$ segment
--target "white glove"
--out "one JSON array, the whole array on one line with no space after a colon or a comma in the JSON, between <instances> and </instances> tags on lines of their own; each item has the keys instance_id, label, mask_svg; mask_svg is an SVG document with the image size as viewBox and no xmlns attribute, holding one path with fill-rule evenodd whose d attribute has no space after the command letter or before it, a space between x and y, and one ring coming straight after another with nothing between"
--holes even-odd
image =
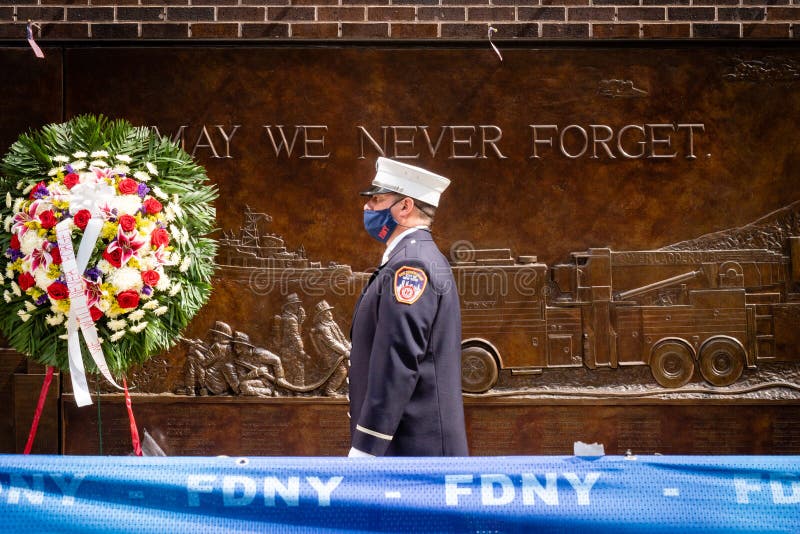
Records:
<instances>
[{"instance_id":1,"label":"white glove","mask_svg":"<svg viewBox=\"0 0 800 534\"><path fill-rule=\"evenodd\" d=\"M351 448L348 454L348 457L374 457L374 455L369 454L352 447Z\"/></svg>"}]
</instances>

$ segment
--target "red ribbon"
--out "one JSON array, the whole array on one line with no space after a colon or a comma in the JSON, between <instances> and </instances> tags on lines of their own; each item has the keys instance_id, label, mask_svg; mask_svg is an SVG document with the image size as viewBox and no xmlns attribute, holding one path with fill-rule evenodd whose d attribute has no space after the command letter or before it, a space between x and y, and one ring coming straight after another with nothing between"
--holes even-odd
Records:
<instances>
[{"instance_id":1,"label":"red ribbon","mask_svg":"<svg viewBox=\"0 0 800 534\"><path fill-rule=\"evenodd\" d=\"M24 451L24 455L29 455L37 432L38 426L50 385L53 377L54 369L52 366L48 366L43 384L40 393L28 438Z\"/></svg>"},{"instance_id":2,"label":"red ribbon","mask_svg":"<svg viewBox=\"0 0 800 534\"><path fill-rule=\"evenodd\" d=\"M142 451L137 427L132 408L131 398L128 389L125 377L123 377L123 382L125 401L130 423L130 430L134 453L137 456L142 456Z\"/></svg>"}]
</instances>

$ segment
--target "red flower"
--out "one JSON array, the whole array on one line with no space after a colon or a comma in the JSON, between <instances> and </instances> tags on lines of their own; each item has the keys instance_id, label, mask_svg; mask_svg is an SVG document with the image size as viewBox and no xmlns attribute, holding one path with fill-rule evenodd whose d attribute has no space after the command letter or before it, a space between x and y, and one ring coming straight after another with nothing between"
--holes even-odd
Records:
<instances>
[{"instance_id":1,"label":"red flower","mask_svg":"<svg viewBox=\"0 0 800 534\"><path fill-rule=\"evenodd\" d=\"M70 189L79 183L80 179L78 174L74 173L68 173L64 178L64 185L69 189Z\"/></svg>"},{"instance_id":2,"label":"red flower","mask_svg":"<svg viewBox=\"0 0 800 534\"><path fill-rule=\"evenodd\" d=\"M169 235L166 230L161 228L157 228L151 235L151 243L153 248L157 248L169 245Z\"/></svg>"},{"instance_id":3,"label":"red flower","mask_svg":"<svg viewBox=\"0 0 800 534\"><path fill-rule=\"evenodd\" d=\"M136 220L133 216L125 214L119 217L118 223L124 232L129 232L135 229L136 224Z\"/></svg>"},{"instance_id":4,"label":"red flower","mask_svg":"<svg viewBox=\"0 0 800 534\"><path fill-rule=\"evenodd\" d=\"M118 187L120 194L136 194L138 191L138 184L135 180L128 178L124 178L119 182Z\"/></svg>"},{"instance_id":5,"label":"red flower","mask_svg":"<svg viewBox=\"0 0 800 534\"><path fill-rule=\"evenodd\" d=\"M20 242L18 237L16 234L12 234L11 240L10 243L10 248L17 250L20 248Z\"/></svg>"},{"instance_id":6,"label":"red flower","mask_svg":"<svg viewBox=\"0 0 800 534\"><path fill-rule=\"evenodd\" d=\"M132 290L127 290L118 294L116 298L117 298L118 305L122 308L136 308L139 303L139 296L137 292Z\"/></svg>"},{"instance_id":7,"label":"red flower","mask_svg":"<svg viewBox=\"0 0 800 534\"><path fill-rule=\"evenodd\" d=\"M38 216L41 226L45 229L49 229L56 225L57 221L51 209L40 213L39 212Z\"/></svg>"},{"instance_id":8,"label":"red flower","mask_svg":"<svg viewBox=\"0 0 800 534\"><path fill-rule=\"evenodd\" d=\"M52 262L53 264L58 265L62 264L62 257L61 257L59 248L56 247L52 247L49 251L50 256L51 254Z\"/></svg>"},{"instance_id":9,"label":"red flower","mask_svg":"<svg viewBox=\"0 0 800 534\"><path fill-rule=\"evenodd\" d=\"M141 275L143 282L147 285L152 287L156 286L159 281L160 277L159 272L153 270L142 271Z\"/></svg>"},{"instance_id":10,"label":"red flower","mask_svg":"<svg viewBox=\"0 0 800 534\"><path fill-rule=\"evenodd\" d=\"M48 294L51 299L56 300L61 300L67 297L69 293L68 288L64 283L57 281L49 285L47 289Z\"/></svg>"},{"instance_id":11,"label":"red flower","mask_svg":"<svg viewBox=\"0 0 800 534\"><path fill-rule=\"evenodd\" d=\"M103 258L107 261L113 266L118 268L121 267L122 251L119 247L109 252L108 247L103 253Z\"/></svg>"},{"instance_id":12,"label":"red flower","mask_svg":"<svg viewBox=\"0 0 800 534\"><path fill-rule=\"evenodd\" d=\"M89 308L89 309L92 320L96 322L99 319L103 316L103 312L98 308L95 306L93 306Z\"/></svg>"},{"instance_id":13,"label":"red flower","mask_svg":"<svg viewBox=\"0 0 800 534\"><path fill-rule=\"evenodd\" d=\"M23 272L18 278L18 285L22 291L26 291L35 285L35 280L33 276L28 272Z\"/></svg>"},{"instance_id":14,"label":"red flower","mask_svg":"<svg viewBox=\"0 0 800 534\"><path fill-rule=\"evenodd\" d=\"M156 199L151 197L143 201L143 206L145 210L148 214L156 214L160 212L163 207L161 203Z\"/></svg>"},{"instance_id":15,"label":"red flower","mask_svg":"<svg viewBox=\"0 0 800 534\"><path fill-rule=\"evenodd\" d=\"M83 208L73 215L73 221L78 228L84 231L89 221L91 218L91 212Z\"/></svg>"}]
</instances>

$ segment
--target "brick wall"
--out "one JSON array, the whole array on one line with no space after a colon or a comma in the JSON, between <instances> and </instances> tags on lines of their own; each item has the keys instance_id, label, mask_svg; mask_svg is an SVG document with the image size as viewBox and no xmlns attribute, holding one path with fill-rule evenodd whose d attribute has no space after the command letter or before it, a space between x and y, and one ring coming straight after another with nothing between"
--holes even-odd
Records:
<instances>
[{"instance_id":1,"label":"brick wall","mask_svg":"<svg viewBox=\"0 0 800 534\"><path fill-rule=\"evenodd\" d=\"M515 39L790 39L800 37L800 0L289 0L0 0L0 37L3 41L24 40L26 21L37 22L33 35L40 40L110 40L188 39L265 40L273 39L382 40L424 39L465 40L486 39L488 25L495 27L494 40Z\"/></svg>"}]
</instances>

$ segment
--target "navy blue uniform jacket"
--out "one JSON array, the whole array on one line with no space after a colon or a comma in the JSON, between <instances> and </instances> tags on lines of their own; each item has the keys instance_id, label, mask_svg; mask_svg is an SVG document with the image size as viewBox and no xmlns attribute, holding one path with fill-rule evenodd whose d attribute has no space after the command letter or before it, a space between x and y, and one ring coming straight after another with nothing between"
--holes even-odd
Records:
<instances>
[{"instance_id":1,"label":"navy blue uniform jacket","mask_svg":"<svg viewBox=\"0 0 800 534\"><path fill-rule=\"evenodd\" d=\"M349 388L352 446L361 451L378 456L464 456L468 455L461 388L461 324L459 298L449 264L436 246L427 230L418 230L407 235L396 245L387 262L373 277L363 291L354 313L351 334L352 343ZM427 279L424 289L410 305L397 300L395 273L409 272L409 268L423 270L425 277L411 274L413 282Z\"/></svg>"}]
</instances>

